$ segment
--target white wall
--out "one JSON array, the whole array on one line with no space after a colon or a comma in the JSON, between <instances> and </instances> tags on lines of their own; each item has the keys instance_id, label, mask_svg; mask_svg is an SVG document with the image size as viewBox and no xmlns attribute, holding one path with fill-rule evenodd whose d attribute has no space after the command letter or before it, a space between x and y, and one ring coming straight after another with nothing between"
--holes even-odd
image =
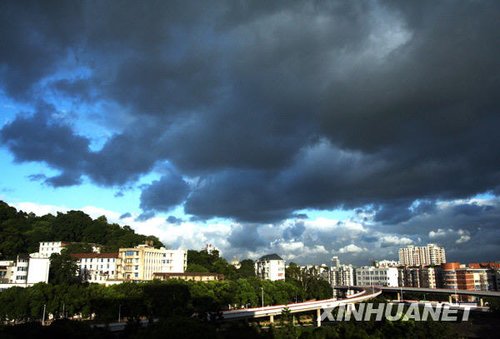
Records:
<instances>
[{"instance_id":1,"label":"white wall","mask_svg":"<svg viewBox=\"0 0 500 339\"><path fill-rule=\"evenodd\" d=\"M41 282L48 283L50 264L50 259L46 258L37 258L31 257L29 260L28 274L27 279L27 284L33 284Z\"/></svg>"},{"instance_id":2,"label":"white wall","mask_svg":"<svg viewBox=\"0 0 500 339\"><path fill-rule=\"evenodd\" d=\"M162 266L162 272L167 273L181 273L185 272L186 267L187 263L187 251L183 250L166 250L163 257Z\"/></svg>"}]
</instances>

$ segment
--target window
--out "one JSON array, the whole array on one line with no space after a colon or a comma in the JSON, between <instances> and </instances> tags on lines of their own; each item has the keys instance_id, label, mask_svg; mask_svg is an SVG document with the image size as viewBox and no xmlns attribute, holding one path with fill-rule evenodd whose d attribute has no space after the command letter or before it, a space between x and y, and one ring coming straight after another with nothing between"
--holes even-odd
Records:
<instances>
[{"instance_id":1,"label":"window","mask_svg":"<svg viewBox=\"0 0 500 339\"><path fill-rule=\"evenodd\" d=\"M127 256L134 256L135 255L135 251L126 251L125 254Z\"/></svg>"}]
</instances>

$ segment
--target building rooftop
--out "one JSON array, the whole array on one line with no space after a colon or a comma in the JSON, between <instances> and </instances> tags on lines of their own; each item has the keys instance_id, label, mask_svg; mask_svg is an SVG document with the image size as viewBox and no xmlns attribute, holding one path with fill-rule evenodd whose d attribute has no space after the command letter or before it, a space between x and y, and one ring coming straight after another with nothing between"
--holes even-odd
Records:
<instances>
[{"instance_id":1,"label":"building rooftop","mask_svg":"<svg viewBox=\"0 0 500 339\"><path fill-rule=\"evenodd\" d=\"M266 255L261 257L259 260L265 261L266 260L283 260L280 256L274 253L272 254Z\"/></svg>"}]
</instances>

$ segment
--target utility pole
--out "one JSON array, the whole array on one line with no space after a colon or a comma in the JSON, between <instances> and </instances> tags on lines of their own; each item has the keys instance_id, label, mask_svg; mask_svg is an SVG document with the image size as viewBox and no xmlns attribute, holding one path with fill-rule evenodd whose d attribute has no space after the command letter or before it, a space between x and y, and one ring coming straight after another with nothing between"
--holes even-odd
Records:
<instances>
[{"instance_id":1,"label":"utility pole","mask_svg":"<svg viewBox=\"0 0 500 339\"><path fill-rule=\"evenodd\" d=\"M44 304L43 307L42 322L42 326L46 325L45 324L45 318L46 308L46 304Z\"/></svg>"},{"instance_id":2,"label":"utility pole","mask_svg":"<svg viewBox=\"0 0 500 339\"><path fill-rule=\"evenodd\" d=\"M119 310L118 315L118 322L121 322L121 304L119 304L119 308L118 312Z\"/></svg>"},{"instance_id":3,"label":"utility pole","mask_svg":"<svg viewBox=\"0 0 500 339\"><path fill-rule=\"evenodd\" d=\"M62 317L65 318L65 304L63 301L63 305L62 310L63 308L62 313Z\"/></svg>"}]
</instances>

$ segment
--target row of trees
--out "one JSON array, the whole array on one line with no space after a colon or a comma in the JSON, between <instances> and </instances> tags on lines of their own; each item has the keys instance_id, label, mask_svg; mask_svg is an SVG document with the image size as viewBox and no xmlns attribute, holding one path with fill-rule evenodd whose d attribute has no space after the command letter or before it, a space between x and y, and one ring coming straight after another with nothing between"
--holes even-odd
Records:
<instances>
[{"instance_id":1,"label":"row of trees","mask_svg":"<svg viewBox=\"0 0 500 339\"><path fill-rule=\"evenodd\" d=\"M211 251L213 252L188 250L188 259L187 272L212 272L224 275L225 279L233 281L239 281L242 279L249 281L255 281L255 276L254 261L249 259L242 260L238 269L227 262L224 258L220 257L218 251ZM292 262L286 269L286 284L282 287L289 286L293 286L295 297L293 300L323 299L332 297L332 289L328 282L318 277L318 274L313 269L303 270L299 266Z\"/></svg>"},{"instance_id":2,"label":"row of trees","mask_svg":"<svg viewBox=\"0 0 500 339\"><path fill-rule=\"evenodd\" d=\"M207 314L214 314L230 307L261 306L263 294L265 305L290 303L303 296L300 290L293 282L279 281L273 282L251 278L245 279L241 278L237 280L232 280L208 282L189 282L174 280L163 282L157 281L141 283L124 283L107 287L96 284L50 284L40 283L28 288L13 287L0 292L0 319L7 321L33 321L41 318L45 304L46 314L52 314L56 318L68 316L80 315L84 318L89 318L93 315L98 322L107 322L116 321L119 315L131 319L138 319L142 317L153 318L165 318L175 314L187 316L198 314L203 317Z\"/></svg>"},{"instance_id":3,"label":"row of trees","mask_svg":"<svg viewBox=\"0 0 500 339\"><path fill-rule=\"evenodd\" d=\"M94 220L82 211L70 211L66 213L49 214L39 217L32 213L19 211L0 200L0 258L7 259L13 259L19 254L36 252L39 247L39 242L48 241L62 241L88 243L95 243L103 245L105 252L117 251L121 247L130 247L149 241L156 247L163 246L157 237L136 234L130 226L122 226L108 222L104 215ZM85 247L80 249L88 251Z\"/></svg>"}]
</instances>

